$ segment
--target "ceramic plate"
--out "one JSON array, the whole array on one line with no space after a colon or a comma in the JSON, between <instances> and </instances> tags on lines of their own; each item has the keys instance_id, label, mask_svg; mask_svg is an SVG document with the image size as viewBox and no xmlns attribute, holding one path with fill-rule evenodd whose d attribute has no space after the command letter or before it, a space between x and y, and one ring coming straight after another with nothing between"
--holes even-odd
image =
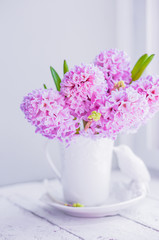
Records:
<instances>
[{"instance_id":1,"label":"ceramic plate","mask_svg":"<svg viewBox=\"0 0 159 240\"><path fill-rule=\"evenodd\" d=\"M88 207L75 207L65 206L64 204L65 202L62 195L62 187L60 183L56 180L52 181L45 181L46 193L41 199L44 203L51 207L53 207L64 212L65 213L72 216L81 217L103 217L105 216L119 214L121 210L125 209L134 205L138 203L143 199L145 198L146 194L146 187L140 183L132 182L123 178L120 173L115 172L112 175L111 183L110 192L109 198L107 200L104 204L100 206Z\"/></svg>"}]
</instances>

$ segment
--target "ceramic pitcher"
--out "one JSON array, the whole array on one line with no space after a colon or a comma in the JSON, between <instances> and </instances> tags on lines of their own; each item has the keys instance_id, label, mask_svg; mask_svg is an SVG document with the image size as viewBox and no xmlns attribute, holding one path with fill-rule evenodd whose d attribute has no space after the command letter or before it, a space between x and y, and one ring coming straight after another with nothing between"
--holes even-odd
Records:
<instances>
[{"instance_id":1,"label":"ceramic pitcher","mask_svg":"<svg viewBox=\"0 0 159 240\"><path fill-rule=\"evenodd\" d=\"M78 136L75 140L71 142L70 146L67 147L63 145L61 151L61 172L58 171L51 157L47 148L46 149L46 154L50 164L53 170L57 177L61 182L63 190L64 197L67 203L77 203L77 202L86 206L95 206L103 204L107 198L109 193L110 178L112 157L113 147L113 140L108 139L104 138L96 139L92 139L82 136Z\"/></svg>"}]
</instances>

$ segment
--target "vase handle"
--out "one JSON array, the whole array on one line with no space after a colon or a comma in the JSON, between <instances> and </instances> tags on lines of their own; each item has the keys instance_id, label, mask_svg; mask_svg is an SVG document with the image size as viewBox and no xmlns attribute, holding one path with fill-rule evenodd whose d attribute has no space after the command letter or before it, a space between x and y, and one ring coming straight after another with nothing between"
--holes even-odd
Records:
<instances>
[{"instance_id":1,"label":"vase handle","mask_svg":"<svg viewBox=\"0 0 159 240\"><path fill-rule=\"evenodd\" d=\"M44 148L45 154L48 161L54 173L59 180L61 180L61 175L59 171L55 165L49 152L48 146L49 140L48 140L45 145Z\"/></svg>"}]
</instances>

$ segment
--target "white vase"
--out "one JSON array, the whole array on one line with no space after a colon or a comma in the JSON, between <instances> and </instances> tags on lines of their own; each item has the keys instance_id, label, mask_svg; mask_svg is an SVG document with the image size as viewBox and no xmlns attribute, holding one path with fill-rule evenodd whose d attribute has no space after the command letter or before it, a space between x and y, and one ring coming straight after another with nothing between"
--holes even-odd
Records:
<instances>
[{"instance_id":1,"label":"white vase","mask_svg":"<svg viewBox=\"0 0 159 240\"><path fill-rule=\"evenodd\" d=\"M72 141L69 147L63 147L61 152L62 156L61 163L61 173L59 173L52 161L47 151L47 155L48 159L55 173L62 183L64 196L66 202L71 203L77 203L77 202L86 206L94 206L99 205L104 203L108 196L109 192L110 178L112 157L113 145L113 141L109 139L103 138L94 140L94 139L87 138L82 136L78 136L74 141Z\"/></svg>"}]
</instances>

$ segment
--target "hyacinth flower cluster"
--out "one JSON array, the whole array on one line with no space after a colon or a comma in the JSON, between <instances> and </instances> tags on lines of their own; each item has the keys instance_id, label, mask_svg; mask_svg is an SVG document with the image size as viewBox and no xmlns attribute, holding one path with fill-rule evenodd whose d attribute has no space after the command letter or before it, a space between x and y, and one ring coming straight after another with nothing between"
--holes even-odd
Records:
<instances>
[{"instance_id":1,"label":"hyacinth flower cluster","mask_svg":"<svg viewBox=\"0 0 159 240\"><path fill-rule=\"evenodd\" d=\"M107 138L116 139L117 135L122 132L134 132L144 123L156 113L159 109L159 77L150 75L142 77L141 76L145 69L154 57L154 55L149 56L145 54L139 59L132 70L130 68L130 59L126 53L117 49L112 49L100 53L91 64L83 64L75 66L70 71L65 60L63 66L64 75L62 80L53 67L50 68L57 90L48 89L45 84L43 89L36 90L25 96L21 105L21 109L24 113L26 118L31 124L35 126L37 132L50 139L56 138L62 141L69 143L72 139L81 135L93 138Z\"/></svg>"}]
</instances>

